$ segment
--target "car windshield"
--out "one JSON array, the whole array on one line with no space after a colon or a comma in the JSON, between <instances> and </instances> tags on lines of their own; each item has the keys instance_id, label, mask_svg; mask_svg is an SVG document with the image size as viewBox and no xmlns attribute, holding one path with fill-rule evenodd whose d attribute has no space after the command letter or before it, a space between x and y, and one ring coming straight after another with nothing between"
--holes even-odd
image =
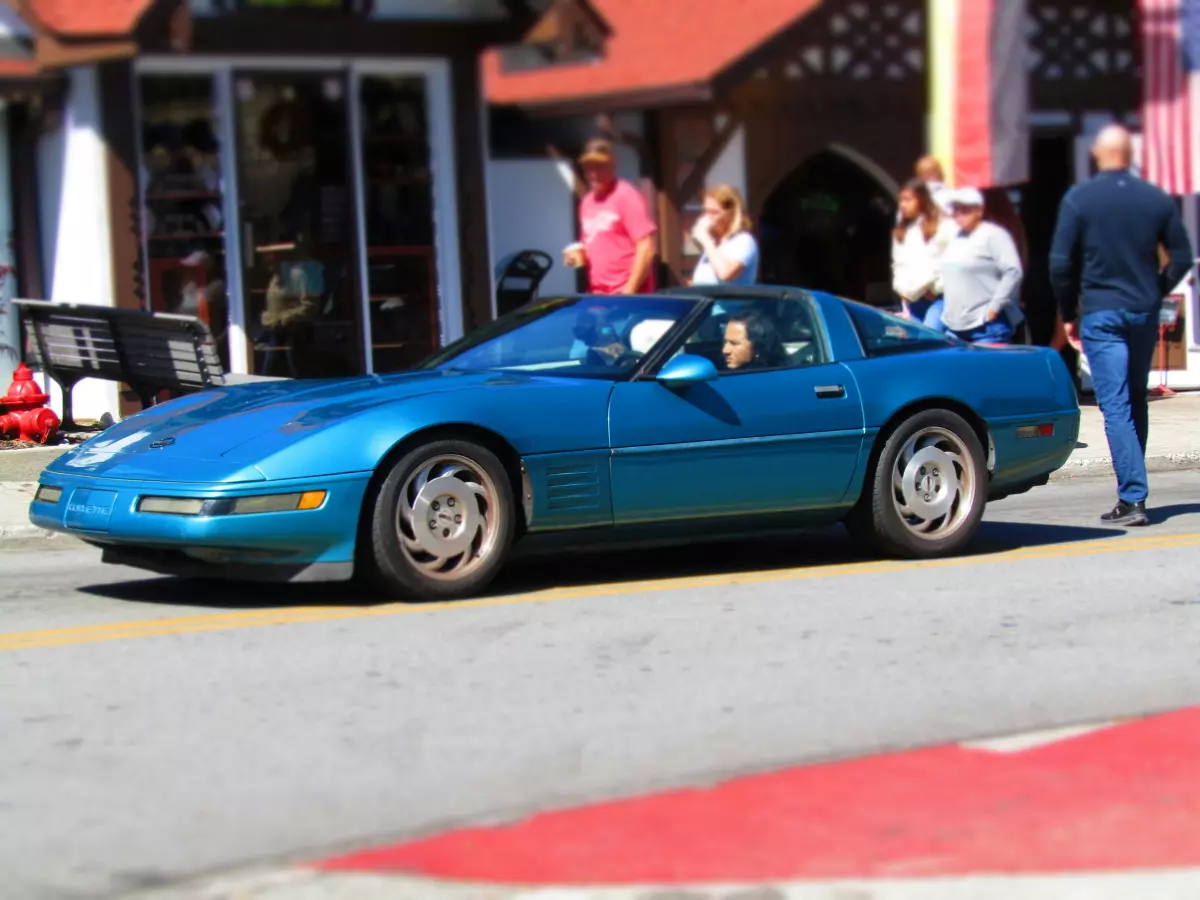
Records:
<instances>
[{"instance_id":1,"label":"car windshield","mask_svg":"<svg viewBox=\"0 0 1200 900\"><path fill-rule=\"evenodd\" d=\"M548 298L526 305L474 331L422 363L420 369L441 368L538 372L562 376L612 379L628 374L668 331L698 305L695 299L661 296L586 296Z\"/></svg>"}]
</instances>

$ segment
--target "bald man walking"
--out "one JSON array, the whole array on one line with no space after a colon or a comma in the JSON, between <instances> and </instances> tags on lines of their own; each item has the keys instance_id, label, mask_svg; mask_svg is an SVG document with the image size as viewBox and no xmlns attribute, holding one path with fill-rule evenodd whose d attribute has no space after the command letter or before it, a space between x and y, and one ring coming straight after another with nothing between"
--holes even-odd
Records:
<instances>
[{"instance_id":1,"label":"bald man walking","mask_svg":"<svg viewBox=\"0 0 1200 900\"><path fill-rule=\"evenodd\" d=\"M1112 124L1101 131L1091 149L1099 171L1094 178L1069 190L1061 202L1049 259L1051 284L1070 340L1088 359L1118 482L1118 504L1100 517L1107 525L1145 526L1148 485L1145 457L1148 434L1148 385L1163 299L1193 267L1194 252L1173 198L1131 173L1132 143L1128 130ZM1165 246L1169 259L1165 269L1159 264L1158 246Z\"/></svg>"}]
</instances>

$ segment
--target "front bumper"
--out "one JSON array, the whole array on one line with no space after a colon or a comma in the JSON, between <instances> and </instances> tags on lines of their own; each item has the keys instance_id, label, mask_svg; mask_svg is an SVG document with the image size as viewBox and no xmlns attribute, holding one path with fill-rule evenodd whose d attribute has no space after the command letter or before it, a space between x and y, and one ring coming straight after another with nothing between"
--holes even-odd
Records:
<instances>
[{"instance_id":1,"label":"front bumper","mask_svg":"<svg viewBox=\"0 0 1200 900\"><path fill-rule=\"evenodd\" d=\"M184 563L199 563L202 571L234 578L238 568L252 574L253 567L284 566L296 573L328 565L352 566L361 507L371 473L362 473L272 482L212 485L111 479L44 472L38 484L62 490L55 503L36 498L30 505L30 521L42 528L70 535L111 550L106 559L157 571L171 561L177 569ZM183 515L139 511L139 499L146 497L195 498L209 500L223 500L307 491L325 491L324 503L314 509L216 515Z\"/></svg>"}]
</instances>

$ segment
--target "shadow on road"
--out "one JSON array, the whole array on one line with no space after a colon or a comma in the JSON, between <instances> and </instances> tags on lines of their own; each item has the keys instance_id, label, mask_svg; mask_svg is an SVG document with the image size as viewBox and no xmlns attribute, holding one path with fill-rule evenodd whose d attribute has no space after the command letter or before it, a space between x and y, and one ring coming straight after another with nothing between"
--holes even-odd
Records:
<instances>
[{"instance_id":1,"label":"shadow on road","mask_svg":"<svg viewBox=\"0 0 1200 900\"><path fill-rule=\"evenodd\" d=\"M514 560L488 588L485 597L569 587L834 565L878 559L851 542L840 527L787 536L699 543L676 546L558 554ZM395 600L357 583L277 585L164 578L150 575L147 579L82 587L83 592L132 603L180 605L211 609L254 609L332 605L371 606ZM1118 537L1128 533L1119 529L984 521L970 554L984 556L1016 549ZM1200 504L1187 504L1155 511L1168 516L1200 511Z\"/></svg>"},{"instance_id":2,"label":"shadow on road","mask_svg":"<svg viewBox=\"0 0 1200 900\"><path fill-rule=\"evenodd\" d=\"M1152 525L1162 524L1176 517L1200 513L1200 503L1185 503L1160 507L1148 506L1147 511L1147 517Z\"/></svg>"}]
</instances>

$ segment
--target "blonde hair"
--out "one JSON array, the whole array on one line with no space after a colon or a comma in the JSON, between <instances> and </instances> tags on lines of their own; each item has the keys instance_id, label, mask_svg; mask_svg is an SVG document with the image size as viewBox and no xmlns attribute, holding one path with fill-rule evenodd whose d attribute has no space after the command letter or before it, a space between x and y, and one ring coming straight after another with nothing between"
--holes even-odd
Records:
<instances>
[{"instance_id":1,"label":"blonde hair","mask_svg":"<svg viewBox=\"0 0 1200 900\"><path fill-rule=\"evenodd\" d=\"M733 218L726 237L731 237L743 231L748 231L751 227L751 221L746 209L745 203L739 190L734 186L727 184L719 184L709 188L705 191L704 198L714 200L724 211L733 211Z\"/></svg>"}]
</instances>

